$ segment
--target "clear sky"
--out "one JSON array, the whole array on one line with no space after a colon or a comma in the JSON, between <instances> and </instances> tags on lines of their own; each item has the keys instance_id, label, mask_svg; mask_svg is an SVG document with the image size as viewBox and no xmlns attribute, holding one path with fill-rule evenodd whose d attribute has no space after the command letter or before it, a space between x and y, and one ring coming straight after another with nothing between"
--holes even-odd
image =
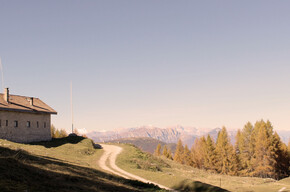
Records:
<instances>
[{"instance_id":1,"label":"clear sky","mask_svg":"<svg viewBox=\"0 0 290 192\"><path fill-rule=\"evenodd\" d=\"M16 1L0 0L0 55L3 64L5 86L9 86L11 94L39 97L57 111L59 115L52 117L52 122L59 128L70 129L70 83L72 79L74 90L74 102L75 124L76 128L85 128L89 131L109 130L116 128L149 125L164 127L176 125L193 126L200 128L220 127L224 125L229 128L242 128L247 121L255 121L262 118L271 120L276 129L290 130L290 1L255 1L249 0L237 1L221 0L209 1L205 0L197 1L146 0L142 1L109 0L59 1Z\"/></svg>"}]
</instances>

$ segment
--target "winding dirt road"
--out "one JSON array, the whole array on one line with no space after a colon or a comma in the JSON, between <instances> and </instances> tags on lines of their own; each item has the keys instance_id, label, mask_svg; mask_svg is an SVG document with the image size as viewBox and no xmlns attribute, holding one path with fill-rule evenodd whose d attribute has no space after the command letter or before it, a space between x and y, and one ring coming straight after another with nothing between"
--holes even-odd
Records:
<instances>
[{"instance_id":1,"label":"winding dirt road","mask_svg":"<svg viewBox=\"0 0 290 192\"><path fill-rule=\"evenodd\" d=\"M123 177L127 179L132 179L141 181L145 183L151 183L156 185L160 187L168 190L173 190L169 188L151 181L147 180L143 178L127 172L119 168L115 163L117 157L119 153L123 150L121 147L113 145L101 144L101 145L103 148L104 152L99 161L99 163L98 161L100 167L105 170L116 175ZM109 161L109 166L106 165L106 162Z\"/></svg>"}]
</instances>

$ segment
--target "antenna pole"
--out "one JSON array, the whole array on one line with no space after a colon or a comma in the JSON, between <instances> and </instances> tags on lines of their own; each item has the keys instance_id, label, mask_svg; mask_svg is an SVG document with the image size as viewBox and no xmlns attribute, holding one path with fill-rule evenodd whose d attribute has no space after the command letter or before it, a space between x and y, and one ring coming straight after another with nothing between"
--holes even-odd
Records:
<instances>
[{"instance_id":1,"label":"antenna pole","mask_svg":"<svg viewBox=\"0 0 290 192\"><path fill-rule=\"evenodd\" d=\"M1 56L0 58L0 67L1 73L2 83L1 81L2 85L2 89L3 91L5 87L4 86L4 81L3 68L1 60Z\"/></svg>"},{"instance_id":2,"label":"antenna pole","mask_svg":"<svg viewBox=\"0 0 290 192\"><path fill-rule=\"evenodd\" d=\"M71 103L71 114L72 128L72 133L74 133L73 120L74 120L73 115L73 102L72 91L73 93L72 86L72 80L70 84L70 89Z\"/></svg>"}]
</instances>

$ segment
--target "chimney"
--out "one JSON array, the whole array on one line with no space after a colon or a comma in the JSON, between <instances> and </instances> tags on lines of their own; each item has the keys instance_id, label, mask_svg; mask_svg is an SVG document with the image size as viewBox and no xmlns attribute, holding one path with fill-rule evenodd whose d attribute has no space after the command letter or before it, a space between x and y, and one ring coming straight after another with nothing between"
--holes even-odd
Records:
<instances>
[{"instance_id":1,"label":"chimney","mask_svg":"<svg viewBox=\"0 0 290 192\"><path fill-rule=\"evenodd\" d=\"M32 96L29 100L31 106L35 105L34 104L33 101L33 97Z\"/></svg>"},{"instance_id":2,"label":"chimney","mask_svg":"<svg viewBox=\"0 0 290 192\"><path fill-rule=\"evenodd\" d=\"M8 104L9 102L9 88L5 88L4 91L4 99Z\"/></svg>"}]
</instances>

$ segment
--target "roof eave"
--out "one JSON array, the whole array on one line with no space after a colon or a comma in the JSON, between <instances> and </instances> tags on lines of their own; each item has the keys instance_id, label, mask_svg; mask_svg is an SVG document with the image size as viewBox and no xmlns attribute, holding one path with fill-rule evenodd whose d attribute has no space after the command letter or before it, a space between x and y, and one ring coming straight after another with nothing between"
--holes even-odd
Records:
<instances>
[{"instance_id":1,"label":"roof eave","mask_svg":"<svg viewBox=\"0 0 290 192\"><path fill-rule=\"evenodd\" d=\"M4 111L17 112L29 113L44 114L52 114L57 115L57 112L55 111L50 112L48 111L49 112L42 111L30 110L14 109L8 108L4 108L0 107L0 111Z\"/></svg>"}]
</instances>

